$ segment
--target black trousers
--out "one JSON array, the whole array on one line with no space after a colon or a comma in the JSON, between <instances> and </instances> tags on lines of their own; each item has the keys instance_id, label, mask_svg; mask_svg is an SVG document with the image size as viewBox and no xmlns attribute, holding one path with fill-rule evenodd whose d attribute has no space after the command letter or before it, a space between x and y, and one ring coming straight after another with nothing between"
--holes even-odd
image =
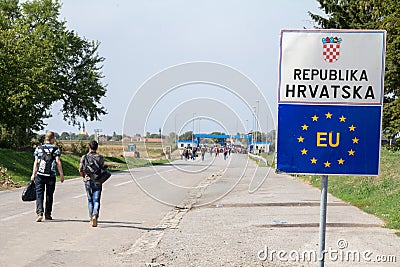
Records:
<instances>
[{"instance_id":1,"label":"black trousers","mask_svg":"<svg viewBox=\"0 0 400 267\"><path fill-rule=\"evenodd\" d=\"M45 214L45 216L50 216L52 212L53 199L54 191L55 191L56 177L49 177L37 175L35 178L36 192L37 199L36 200L36 211L37 215L41 215ZM43 208L44 196L46 194L46 198L45 209Z\"/></svg>"}]
</instances>

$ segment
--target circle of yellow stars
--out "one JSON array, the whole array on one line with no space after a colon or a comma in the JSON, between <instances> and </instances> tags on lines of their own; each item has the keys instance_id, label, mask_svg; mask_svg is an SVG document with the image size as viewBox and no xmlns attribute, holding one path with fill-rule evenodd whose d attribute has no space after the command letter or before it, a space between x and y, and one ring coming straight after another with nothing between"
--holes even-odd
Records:
<instances>
[{"instance_id":1,"label":"circle of yellow stars","mask_svg":"<svg viewBox=\"0 0 400 267\"><path fill-rule=\"evenodd\" d=\"M354 132L355 134L357 127L353 124L348 127L348 128L350 132ZM347 119L344 115L341 115L338 119L340 123L345 123ZM338 159L337 160L337 164L340 165L345 165L345 161L342 157ZM356 151L351 148L351 149L346 152L348 152L348 156L355 156ZM325 115L325 119L333 119L333 114L329 112L323 115ZM314 114L311 118L313 122L317 122L321 118ZM323 162L325 168L330 168L332 164L333 163L328 161ZM302 131L308 131L309 126L306 123L301 126ZM304 137L300 135L297 139L299 144L300 143L304 143L305 139ZM315 165L318 161L318 159L314 157L313 157L311 158L310 159L310 163ZM300 150L301 154L306 156L308 155L308 151L306 148L302 148L304 149ZM352 140L354 145L355 144L359 144L360 139L355 136Z\"/></svg>"}]
</instances>

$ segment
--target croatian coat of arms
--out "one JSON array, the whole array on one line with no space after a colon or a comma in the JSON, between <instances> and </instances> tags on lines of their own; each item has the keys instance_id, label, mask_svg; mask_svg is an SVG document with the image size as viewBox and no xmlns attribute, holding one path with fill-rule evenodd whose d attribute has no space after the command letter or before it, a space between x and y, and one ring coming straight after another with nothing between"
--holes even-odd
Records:
<instances>
[{"instance_id":1,"label":"croatian coat of arms","mask_svg":"<svg viewBox=\"0 0 400 267\"><path fill-rule=\"evenodd\" d=\"M323 54L324 60L330 63L337 61L339 59L340 51L340 47L342 40L342 38L334 37L325 37L327 38L322 38L323 48Z\"/></svg>"}]
</instances>

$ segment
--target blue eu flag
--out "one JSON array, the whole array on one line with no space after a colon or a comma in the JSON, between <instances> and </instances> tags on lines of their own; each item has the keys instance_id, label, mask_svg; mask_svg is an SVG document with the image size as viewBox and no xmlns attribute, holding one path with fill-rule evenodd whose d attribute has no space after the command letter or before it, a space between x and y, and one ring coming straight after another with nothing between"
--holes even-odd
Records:
<instances>
[{"instance_id":1,"label":"blue eu flag","mask_svg":"<svg viewBox=\"0 0 400 267\"><path fill-rule=\"evenodd\" d=\"M352 106L330 105L314 105L280 104L278 115L277 169L287 173L322 174L375 175L379 175L379 163L381 116L381 106Z\"/></svg>"}]
</instances>

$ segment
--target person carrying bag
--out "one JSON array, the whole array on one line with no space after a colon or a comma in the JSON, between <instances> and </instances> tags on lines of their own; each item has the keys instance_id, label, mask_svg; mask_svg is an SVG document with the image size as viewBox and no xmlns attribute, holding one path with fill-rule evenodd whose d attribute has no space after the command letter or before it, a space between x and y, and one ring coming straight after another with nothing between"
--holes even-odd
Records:
<instances>
[{"instance_id":1,"label":"person carrying bag","mask_svg":"<svg viewBox=\"0 0 400 267\"><path fill-rule=\"evenodd\" d=\"M104 168L104 157L97 153L98 145L97 141L91 141L89 144L89 152L81 158L79 169L81 175L84 183L86 192L87 194L90 223L92 227L97 227L97 222L98 222L100 207L100 202L102 190L102 185L112 174Z\"/></svg>"}]
</instances>

